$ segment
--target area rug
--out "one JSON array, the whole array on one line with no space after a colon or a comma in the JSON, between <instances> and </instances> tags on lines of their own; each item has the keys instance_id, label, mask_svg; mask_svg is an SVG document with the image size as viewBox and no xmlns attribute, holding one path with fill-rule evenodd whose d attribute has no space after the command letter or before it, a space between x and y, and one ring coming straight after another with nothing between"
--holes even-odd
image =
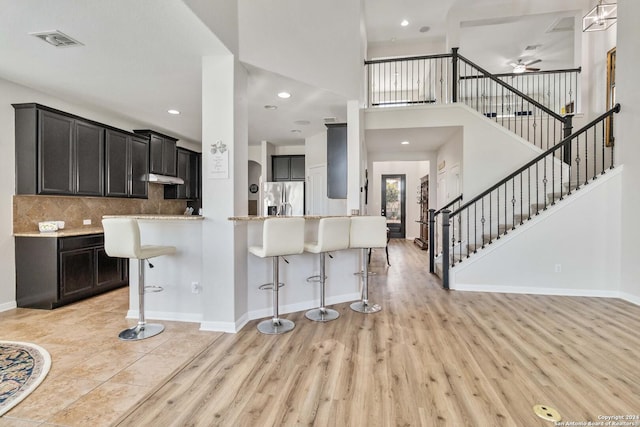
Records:
<instances>
[{"instance_id":1,"label":"area rug","mask_svg":"<svg viewBox=\"0 0 640 427\"><path fill-rule=\"evenodd\" d=\"M5 341L0 341L0 417L20 402L27 396L44 380L51 366L51 359L49 353L41 347L30 343Z\"/></svg>"}]
</instances>

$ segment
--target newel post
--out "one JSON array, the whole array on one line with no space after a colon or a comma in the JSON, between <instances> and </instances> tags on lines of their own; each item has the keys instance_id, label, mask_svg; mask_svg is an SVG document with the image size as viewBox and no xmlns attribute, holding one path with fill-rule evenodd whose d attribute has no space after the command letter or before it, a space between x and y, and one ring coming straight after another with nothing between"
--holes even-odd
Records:
<instances>
[{"instance_id":1,"label":"newel post","mask_svg":"<svg viewBox=\"0 0 640 427\"><path fill-rule=\"evenodd\" d=\"M458 77L458 49L460 49L456 47L452 49L452 80L451 78L452 86L452 102L457 102Z\"/></svg>"},{"instance_id":2,"label":"newel post","mask_svg":"<svg viewBox=\"0 0 640 427\"><path fill-rule=\"evenodd\" d=\"M450 249L449 233L450 223L449 214L450 216L450 210L442 210L442 246L443 250L442 255L442 284L444 289L449 289Z\"/></svg>"},{"instance_id":3,"label":"newel post","mask_svg":"<svg viewBox=\"0 0 640 427\"><path fill-rule=\"evenodd\" d=\"M571 136L573 127L572 122L573 114L569 114L564 116L563 134L563 140ZM563 153L563 161L571 166L572 159L571 158L571 142L565 145Z\"/></svg>"},{"instance_id":4,"label":"newel post","mask_svg":"<svg viewBox=\"0 0 640 427\"><path fill-rule=\"evenodd\" d=\"M436 248L435 239L435 209L429 209L428 212L429 216L428 223L428 229L429 235L428 239L429 263L429 272L434 274L435 270L435 252Z\"/></svg>"}]
</instances>

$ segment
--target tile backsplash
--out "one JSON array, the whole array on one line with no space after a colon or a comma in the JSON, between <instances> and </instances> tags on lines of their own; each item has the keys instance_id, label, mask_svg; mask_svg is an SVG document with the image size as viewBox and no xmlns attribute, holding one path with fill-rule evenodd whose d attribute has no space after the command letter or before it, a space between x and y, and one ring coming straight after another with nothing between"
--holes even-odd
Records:
<instances>
[{"instance_id":1,"label":"tile backsplash","mask_svg":"<svg viewBox=\"0 0 640 427\"><path fill-rule=\"evenodd\" d=\"M135 214L182 214L186 207L186 200L164 200L164 189L162 185L150 183L148 187L148 199L135 199L100 197L63 196L23 195L13 195L13 233L38 231L38 223L42 221L57 220L65 221L65 228L79 228L83 226L83 219L90 219L93 226L101 226L102 215Z\"/></svg>"}]
</instances>

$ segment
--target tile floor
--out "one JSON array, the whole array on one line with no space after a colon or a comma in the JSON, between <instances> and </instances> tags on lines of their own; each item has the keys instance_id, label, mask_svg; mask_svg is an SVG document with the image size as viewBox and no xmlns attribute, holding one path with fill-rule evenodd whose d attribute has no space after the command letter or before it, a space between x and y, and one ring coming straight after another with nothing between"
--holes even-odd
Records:
<instances>
[{"instance_id":1,"label":"tile floor","mask_svg":"<svg viewBox=\"0 0 640 427\"><path fill-rule=\"evenodd\" d=\"M71 305L52 310L15 309L0 313L0 339L31 342L40 345L50 353L52 360L51 370L42 384L22 402L0 418L0 427L65 426L109 426L132 408L150 392L158 388L178 370L217 339L222 333L199 331L198 323L164 322L165 331L158 336L135 342L122 342L117 337L119 331L136 323L133 319L124 319L128 306L128 288L123 288Z\"/></svg>"}]
</instances>

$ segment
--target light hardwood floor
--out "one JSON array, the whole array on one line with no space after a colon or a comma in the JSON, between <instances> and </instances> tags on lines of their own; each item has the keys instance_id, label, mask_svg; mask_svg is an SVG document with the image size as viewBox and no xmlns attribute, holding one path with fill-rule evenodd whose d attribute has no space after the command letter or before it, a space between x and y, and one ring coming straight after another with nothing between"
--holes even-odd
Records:
<instances>
[{"instance_id":1,"label":"light hardwood floor","mask_svg":"<svg viewBox=\"0 0 640 427\"><path fill-rule=\"evenodd\" d=\"M100 398L78 398L56 413L45 420L60 425L175 426L503 426L554 426L533 414L534 404L545 404L557 409L566 421L582 422L599 421L598 416L640 415L640 307L615 299L452 292L443 291L428 273L427 254L406 241L392 240L390 247L391 268L384 265L384 251L375 251L372 258L371 301L381 303L383 311L368 316L351 311L346 303L335 306L342 317L325 325L308 321L302 312L284 316L297 322L294 331L277 337L259 334L253 321L237 334L200 333L194 325L171 324L163 335L141 342L139 349L105 336L101 347L111 349L109 354L120 371L105 381L107 373L86 387L96 389L110 385L99 396L110 417L101 418L90 415L101 410ZM3 330L7 320L24 332L18 336L39 343L39 335L31 310L0 314ZM0 420L0 427L28 418L30 397ZM70 374L85 371L73 366L72 359L40 387L54 388ZM105 315L94 300L74 306L84 321ZM152 355L159 366L168 365L163 373L145 375L148 366L142 360ZM77 343L72 325L67 324L67 336L58 343L60 356L65 345ZM74 321L85 337L91 328ZM49 314L61 323L63 316L58 309ZM108 369L110 362L88 364ZM139 390L119 389L134 383ZM123 309L114 321L121 324ZM131 351L143 354L131 358Z\"/></svg>"}]
</instances>

